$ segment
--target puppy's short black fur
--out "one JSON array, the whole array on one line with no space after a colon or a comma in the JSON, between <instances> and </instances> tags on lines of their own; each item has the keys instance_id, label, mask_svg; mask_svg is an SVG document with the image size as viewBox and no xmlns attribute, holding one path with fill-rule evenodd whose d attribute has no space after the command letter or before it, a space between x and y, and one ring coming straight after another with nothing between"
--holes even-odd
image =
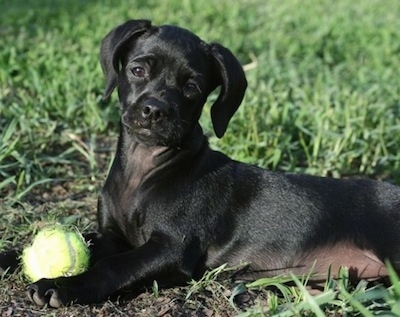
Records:
<instances>
[{"instance_id":1,"label":"puppy's short black fur","mask_svg":"<svg viewBox=\"0 0 400 317\"><path fill-rule=\"evenodd\" d=\"M121 106L121 130L115 159L99 199L98 212L98 233L85 236L91 241L92 261L90 269L79 276L40 280L28 286L28 294L35 303L57 307L71 302L88 303L103 301L122 289L139 287L157 280L160 285L175 285L200 276L205 270L225 263L234 264L248 262L253 276L270 276L292 272L296 274L308 273L313 266L315 279L324 279L330 265L334 274L340 266L348 266L355 278L375 279L387 275L383 261L387 259L400 271L400 189L387 183L364 180L342 180L278 173L234 161L223 154L210 149L198 121L204 104L209 94L220 85L220 94L210 110L216 136L222 137L232 116L240 105L247 85L242 67L230 51L216 43L207 44L188 31L174 26L153 26L147 20L133 20L115 28L104 39L101 46L101 62L107 82L104 97L109 98L113 90L117 87ZM7 252L0 256L0 267L16 266L16 252Z\"/></svg>"}]
</instances>

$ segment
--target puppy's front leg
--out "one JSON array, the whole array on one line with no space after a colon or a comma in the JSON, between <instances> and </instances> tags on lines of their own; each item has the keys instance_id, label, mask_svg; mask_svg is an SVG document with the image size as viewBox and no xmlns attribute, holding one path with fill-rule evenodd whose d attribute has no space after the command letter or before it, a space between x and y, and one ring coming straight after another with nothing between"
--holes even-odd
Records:
<instances>
[{"instance_id":1,"label":"puppy's front leg","mask_svg":"<svg viewBox=\"0 0 400 317\"><path fill-rule=\"evenodd\" d=\"M100 260L109 256L117 254L126 252L132 249L132 248L128 243L111 232L97 233L99 232L90 232L83 235L86 242L87 242L90 252L90 266L92 266Z\"/></svg>"},{"instance_id":2,"label":"puppy's front leg","mask_svg":"<svg viewBox=\"0 0 400 317\"><path fill-rule=\"evenodd\" d=\"M17 250L9 250L11 251L6 251L0 252L0 276L7 272L10 273L15 271L18 267L20 262L19 260L21 252Z\"/></svg>"},{"instance_id":3,"label":"puppy's front leg","mask_svg":"<svg viewBox=\"0 0 400 317\"><path fill-rule=\"evenodd\" d=\"M134 250L109 256L99 260L86 272L77 276L52 279L42 279L28 286L28 295L32 301L41 306L47 304L53 307L58 307L72 303L88 304L103 301L127 286L132 287L136 285L148 285L154 280L161 281L161 284L170 283L180 283L189 279L194 271L196 261L199 257L191 257L183 256L187 252L178 241L172 241L169 237L154 235L147 243ZM193 248L189 252L194 255Z\"/></svg>"}]
</instances>

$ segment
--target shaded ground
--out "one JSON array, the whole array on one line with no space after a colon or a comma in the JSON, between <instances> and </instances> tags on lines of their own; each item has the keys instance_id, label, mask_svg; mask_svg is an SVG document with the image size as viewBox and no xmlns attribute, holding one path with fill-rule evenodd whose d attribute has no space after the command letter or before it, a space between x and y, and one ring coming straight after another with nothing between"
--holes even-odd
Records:
<instances>
[{"instance_id":1,"label":"shaded ground","mask_svg":"<svg viewBox=\"0 0 400 317\"><path fill-rule=\"evenodd\" d=\"M158 297L149 292L145 292L130 301L121 300L114 302L109 301L103 304L97 305L77 305L56 310L50 309L39 309L26 300L25 296L21 296L21 290L12 288L8 293L12 299L1 305L2 316L40 316L48 314L55 314L58 316L231 316L238 312L226 301L215 300L216 298L207 296L206 293L197 295L194 299L185 300L186 289L176 288L161 291Z\"/></svg>"}]
</instances>

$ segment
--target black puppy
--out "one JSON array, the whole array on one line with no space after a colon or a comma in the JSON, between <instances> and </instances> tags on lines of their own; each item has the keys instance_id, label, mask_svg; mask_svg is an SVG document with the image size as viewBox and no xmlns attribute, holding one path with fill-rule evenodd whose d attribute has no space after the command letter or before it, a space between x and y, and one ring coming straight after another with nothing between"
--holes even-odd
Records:
<instances>
[{"instance_id":1,"label":"black puppy","mask_svg":"<svg viewBox=\"0 0 400 317\"><path fill-rule=\"evenodd\" d=\"M121 131L115 160L100 196L98 210L98 233L85 236L91 241L92 261L90 269L79 276L39 280L28 287L29 297L37 304L57 307L71 302L90 303L102 301L126 288L135 288L150 284L155 279L161 285L176 285L200 276L207 269L226 263L232 264L249 263L252 276L270 276L292 272L296 274L309 273L313 267L314 279L324 279L330 266L335 274L340 266L348 266L355 278L372 279L387 275L383 261L387 259L400 271L400 189L390 184L364 180L340 180L271 172L232 160L223 154L210 149L198 121L207 96L220 85L220 95L210 110L216 136L223 137L230 119L241 103L246 87L246 80L241 66L229 50L216 43L206 44L192 33L174 26L152 26L148 20L134 20L119 26L106 36L101 45L101 61L107 82L105 98L117 87L121 104ZM0 268L15 262L15 252L0 256Z\"/></svg>"}]
</instances>

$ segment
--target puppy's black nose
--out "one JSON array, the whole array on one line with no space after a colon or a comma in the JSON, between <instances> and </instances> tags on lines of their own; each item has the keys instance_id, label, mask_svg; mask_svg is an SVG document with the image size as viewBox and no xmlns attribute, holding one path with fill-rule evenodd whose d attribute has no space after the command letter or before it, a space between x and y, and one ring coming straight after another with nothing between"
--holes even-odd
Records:
<instances>
[{"instance_id":1,"label":"puppy's black nose","mask_svg":"<svg viewBox=\"0 0 400 317\"><path fill-rule=\"evenodd\" d=\"M167 106L160 102L154 102L154 101L150 103L146 103L142 108L142 117L145 119L153 121L151 122L156 122L166 116L167 112Z\"/></svg>"}]
</instances>

